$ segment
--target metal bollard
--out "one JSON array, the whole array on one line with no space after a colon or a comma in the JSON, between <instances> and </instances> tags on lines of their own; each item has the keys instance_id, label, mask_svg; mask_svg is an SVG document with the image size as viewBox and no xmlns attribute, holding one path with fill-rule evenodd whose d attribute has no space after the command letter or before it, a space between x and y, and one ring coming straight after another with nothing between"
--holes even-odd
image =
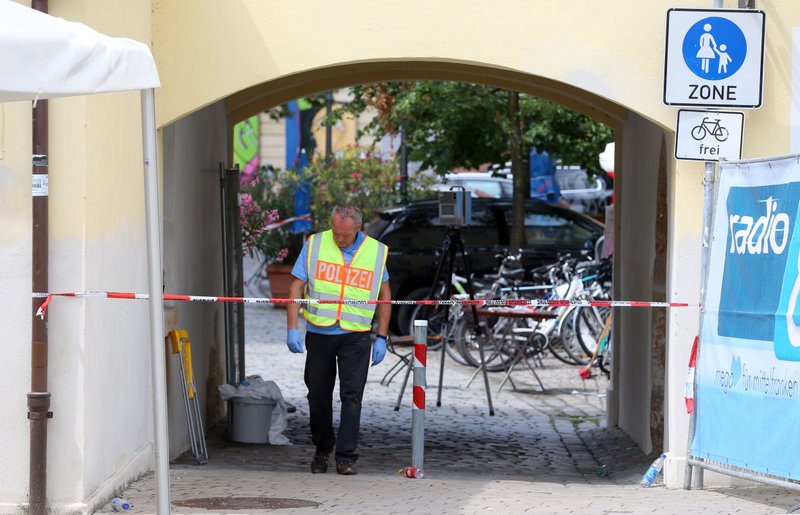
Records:
<instances>
[{"instance_id":1,"label":"metal bollard","mask_svg":"<svg viewBox=\"0 0 800 515\"><path fill-rule=\"evenodd\" d=\"M424 320L414 320L414 351L413 370L414 374L413 391L412 424L412 468L418 472L409 477L422 477L424 457L425 394L426 384L427 331L428 322Z\"/></svg>"}]
</instances>

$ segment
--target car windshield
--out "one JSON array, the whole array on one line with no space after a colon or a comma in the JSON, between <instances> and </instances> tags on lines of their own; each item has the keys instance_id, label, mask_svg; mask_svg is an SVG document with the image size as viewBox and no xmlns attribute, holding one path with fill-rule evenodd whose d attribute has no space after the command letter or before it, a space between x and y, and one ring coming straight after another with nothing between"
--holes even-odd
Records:
<instances>
[{"instance_id":1,"label":"car windshield","mask_svg":"<svg viewBox=\"0 0 800 515\"><path fill-rule=\"evenodd\" d=\"M386 218L378 217L370 223L365 224L364 231L368 236L375 238L379 238L388 225L391 223L391 220Z\"/></svg>"}]
</instances>

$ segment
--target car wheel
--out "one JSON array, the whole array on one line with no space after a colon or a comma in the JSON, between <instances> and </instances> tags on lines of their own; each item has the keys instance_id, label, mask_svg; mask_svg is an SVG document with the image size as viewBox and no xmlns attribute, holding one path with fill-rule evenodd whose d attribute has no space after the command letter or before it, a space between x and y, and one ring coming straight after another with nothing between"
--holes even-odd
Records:
<instances>
[{"instance_id":1,"label":"car wheel","mask_svg":"<svg viewBox=\"0 0 800 515\"><path fill-rule=\"evenodd\" d=\"M397 307L396 313L396 320L400 334L407 335L409 334L409 328L411 324L411 318L416 306L414 305L401 305ZM419 288L410 292L408 295L406 295L404 300L417 300L426 299L430 293L430 287L423 288Z\"/></svg>"}]
</instances>

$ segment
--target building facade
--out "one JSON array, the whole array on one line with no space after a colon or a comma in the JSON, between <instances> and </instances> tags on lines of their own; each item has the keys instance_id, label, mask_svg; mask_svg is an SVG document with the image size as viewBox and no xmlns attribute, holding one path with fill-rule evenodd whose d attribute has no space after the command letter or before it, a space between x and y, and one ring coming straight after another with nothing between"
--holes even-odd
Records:
<instances>
[{"instance_id":1,"label":"building facade","mask_svg":"<svg viewBox=\"0 0 800 515\"><path fill-rule=\"evenodd\" d=\"M415 0L399 6L355 0L345 8L308 1L132 0L64 0L51 3L50 14L86 24L99 31L149 43L163 83L157 94L166 292L222 296L219 187L219 164L233 162L232 124L298 97L378 80L454 80L489 84L547 98L594 117L616 130L615 299L699 302L703 163L673 159L676 110L662 103L666 14L671 2L575 1L568 10L559 2L466 3L447 0L434 3ZM88 512L108 500L115 489L152 468L152 424L147 305L133 301L56 299L48 312L50 379L54 417L49 423L48 498L54 512ZM140 107L138 93L50 100L50 291L146 291L145 231L141 169ZM27 102L0 104L0 210L5 227L0 236L0 304L7 322L0 327L0 341L6 342L6 368L0 389L4 415L0 420L0 511L20 509L28 501L26 393L30 390L31 154L31 106ZM659 446L671 453L664 472L668 487L681 486L688 425L683 399L683 384L692 340L698 329L698 310L621 310L615 320L616 348L614 381L609 394L609 424L622 427L647 453ZM800 153L800 80L793 71L800 66L800 4L791 0L756 2L767 18L763 106L746 112L743 158ZM223 308L215 304L167 304L165 329L186 328L192 337L198 385L208 421L224 415L215 387L225 381ZM170 454L177 455L188 447L175 360L169 355ZM710 8L711 1L688 0L681 7ZM725 8L738 8L738 1L724 0Z\"/></svg>"}]
</instances>

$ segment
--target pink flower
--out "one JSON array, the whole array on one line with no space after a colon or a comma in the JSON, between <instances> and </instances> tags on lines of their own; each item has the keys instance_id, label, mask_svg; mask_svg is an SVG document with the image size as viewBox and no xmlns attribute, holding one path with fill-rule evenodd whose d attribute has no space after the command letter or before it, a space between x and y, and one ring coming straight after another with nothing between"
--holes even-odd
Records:
<instances>
[{"instance_id":1,"label":"pink flower","mask_svg":"<svg viewBox=\"0 0 800 515\"><path fill-rule=\"evenodd\" d=\"M278 262L282 262L287 258L289 253L289 249L287 248L282 248L278 253L276 257L276 261Z\"/></svg>"},{"instance_id":2,"label":"pink flower","mask_svg":"<svg viewBox=\"0 0 800 515\"><path fill-rule=\"evenodd\" d=\"M351 177L356 180L361 180L362 178L362 174L357 172L354 172L350 174Z\"/></svg>"},{"instance_id":3,"label":"pink flower","mask_svg":"<svg viewBox=\"0 0 800 515\"><path fill-rule=\"evenodd\" d=\"M271 224L279 220L280 216L278 210L276 209L272 209L274 210L267 211L265 212L266 218L265 217L266 223L265 225Z\"/></svg>"},{"instance_id":4,"label":"pink flower","mask_svg":"<svg viewBox=\"0 0 800 515\"><path fill-rule=\"evenodd\" d=\"M243 173L240 177L240 188L246 189L255 186L259 181L258 172L252 172L250 173Z\"/></svg>"},{"instance_id":5,"label":"pink flower","mask_svg":"<svg viewBox=\"0 0 800 515\"><path fill-rule=\"evenodd\" d=\"M244 207L250 206L253 202L252 195L251 195L247 193L243 193L239 195L240 204L243 208Z\"/></svg>"}]
</instances>

